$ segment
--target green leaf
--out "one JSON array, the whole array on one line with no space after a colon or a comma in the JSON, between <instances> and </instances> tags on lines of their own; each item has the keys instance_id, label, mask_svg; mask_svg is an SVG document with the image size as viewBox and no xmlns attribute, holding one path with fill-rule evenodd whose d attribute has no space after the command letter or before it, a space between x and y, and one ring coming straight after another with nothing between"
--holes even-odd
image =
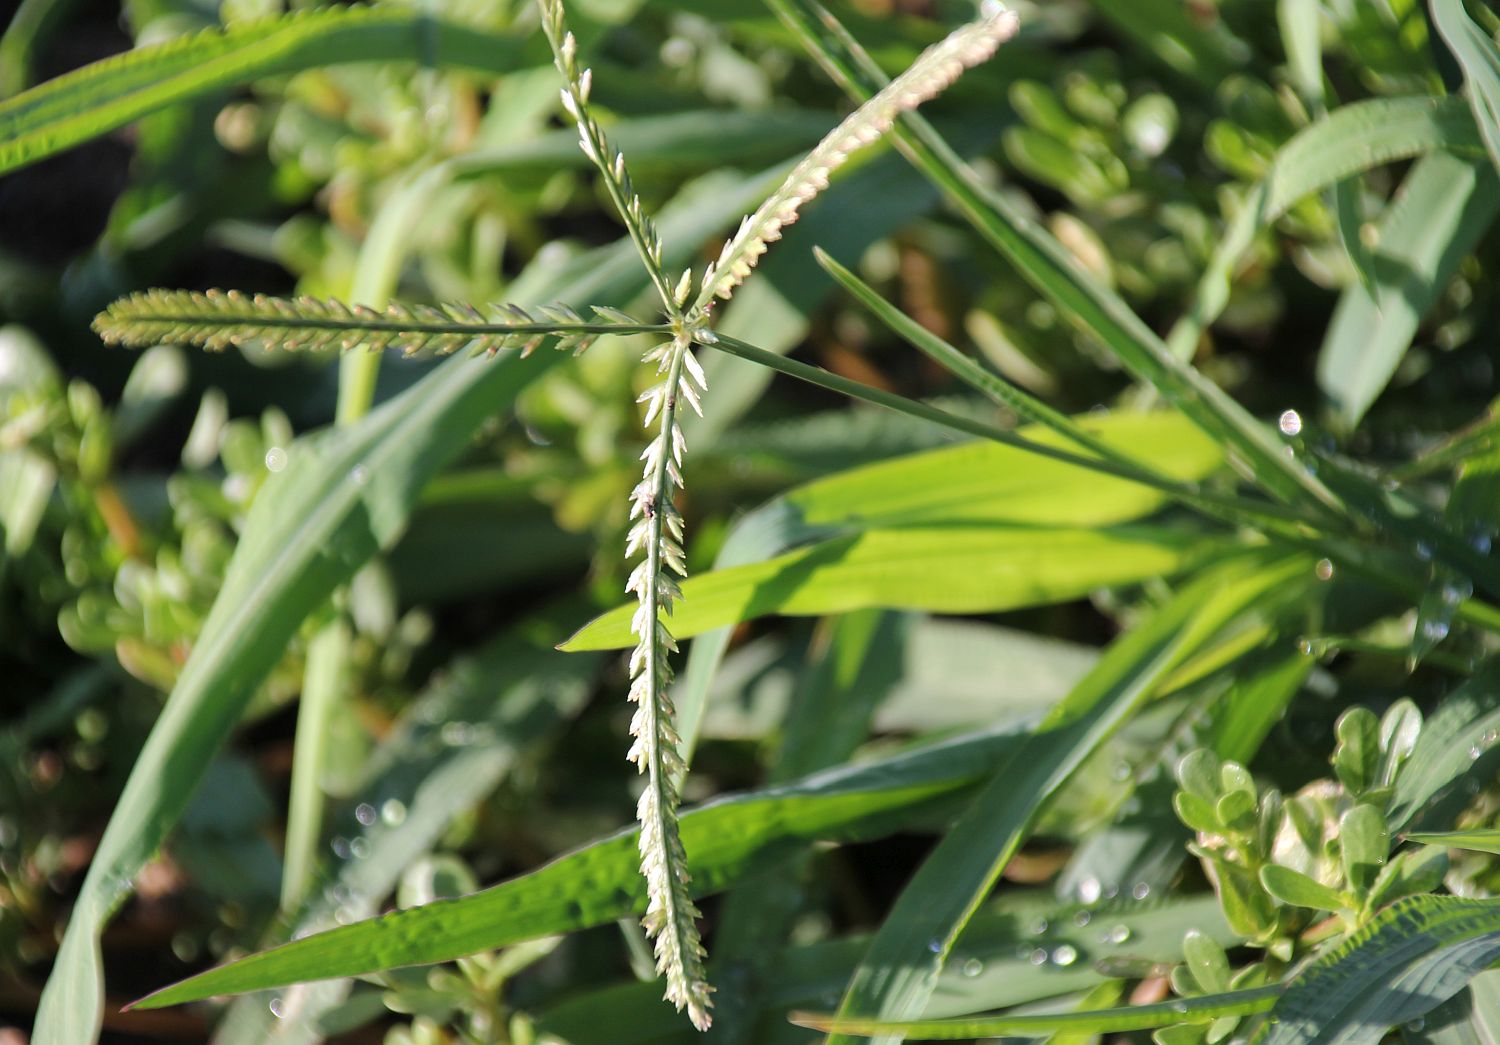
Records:
<instances>
[{"instance_id":1,"label":"green leaf","mask_svg":"<svg viewBox=\"0 0 1500 1045\"><path fill-rule=\"evenodd\" d=\"M306 12L227 30L212 30L150 46L96 62L0 102L0 173L18 169L105 133L166 106L224 88L245 85L258 78L353 61L414 61L430 66L467 69L490 74L508 73L518 64L521 46L517 39L431 17L426 13L396 8L337 8Z\"/></svg>"},{"instance_id":2,"label":"green leaf","mask_svg":"<svg viewBox=\"0 0 1500 1045\"><path fill-rule=\"evenodd\" d=\"M235 993L451 959L535 937L601 924L645 908L645 884L638 874L638 828L629 828L562 857L535 872L466 897L429 904L321 933L224 965L148 996L137 1005L153 1009L223 993ZM780 863L810 841L830 839L855 840L877 837L971 786L1024 741L1025 722L930 745L874 763L823 773L791 784L715 801L681 814L682 838L692 859L694 893L713 893Z\"/></svg>"},{"instance_id":3,"label":"green leaf","mask_svg":"<svg viewBox=\"0 0 1500 1045\"><path fill-rule=\"evenodd\" d=\"M1463 70L1470 105L1492 163L1500 171L1500 55L1491 36L1471 19L1464 7L1463 0L1432 0L1430 7L1432 22L1438 33Z\"/></svg>"},{"instance_id":4,"label":"green leaf","mask_svg":"<svg viewBox=\"0 0 1500 1045\"><path fill-rule=\"evenodd\" d=\"M1337 912L1353 906L1348 899L1337 891L1298 871L1279 865L1268 865L1260 869L1259 877L1262 885L1277 900L1288 905L1326 911Z\"/></svg>"},{"instance_id":5,"label":"green leaf","mask_svg":"<svg viewBox=\"0 0 1500 1045\"><path fill-rule=\"evenodd\" d=\"M977 230L1056 306L1059 314L1114 354L1137 378L1152 385L1215 440L1232 449L1263 486L1289 504L1317 512L1341 514L1337 501L1312 474L1286 456L1284 445L1217 386L1177 357L1127 305L1076 264L1066 249L1008 199L988 189L919 115L904 114L892 134L902 148L956 205ZM857 99L863 101L885 78L831 14L812 0L768 0L773 9L824 67Z\"/></svg>"},{"instance_id":6,"label":"green leaf","mask_svg":"<svg viewBox=\"0 0 1500 1045\"><path fill-rule=\"evenodd\" d=\"M1455 794L1459 809L1468 804L1468 797L1452 786L1472 774L1481 774L1487 784L1493 771L1493 762L1483 757L1500 736L1500 666L1487 662L1471 679L1445 697L1438 709L1426 720L1409 757L1397 778L1387 817L1392 832L1403 832L1413 826L1449 826L1453 819L1428 820L1444 803L1444 796Z\"/></svg>"},{"instance_id":7,"label":"green leaf","mask_svg":"<svg viewBox=\"0 0 1500 1045\"><path fill-rule=\"evenodd\" d=\"M1426 895L1401 900L1377 914L1369 923L1299 973L1274 1008L1264 1041L1268 1045L1374 1045L1391 1026L1422 1016L1462 989L1468 980L1500 956L1500 901L1463 899Z\"/></svg>"},{"instance_id":8,"label":"green leaf","mask_svg":"<svg viewBox=\"0 0 1500 1045\"><path fill-rule=\"evenodd\" d=\"M1110 575L1147 576L1152 562L1168 569L1191 553L1188 542L1164 532L1072 529L1079 526L1103 526L1140 517L1162 504L1161 493L1002 445L975 442L907 456L847 471L800 487L758 509L736 532L754 524L759 535L745 532L746 552L736 554L737 565L689 578L673 619L673 634L683 637L768 612L818 615L863 606L914 606L939 609L961 605L1034 604L1072 579L1072 592L1086 591ZM1150 455L1161 471L1187 479L1205 476L1222 461L1217 450L1181 417L1161 413L1091 417L1088 424L1098 439ZM598 617L567 642L566 649L622 648L630 643L628 606ZM966 553L1000 571L1010 554L1042 556L1007 590L998 573L981 583ZM1026 437L1051 446L1064 440L1046 430L1025 429ZM922 573L888 568L892 563L919 561ZM785 547L819 538L820 542L770 558ZM941 580L926 572L930 567L950 570ZM1114 561L1112 556L1138 553L1139 560Z\"/></svg>"},{"instance_id":9,"label":"green leaf","mask_svg":"<svg viewBox=\"0 0 1500 1045\"><path fill-rule=\"evenodd\" d=\"M1379 741L1379 722L1373 712L1363 707L1354 707L1342 714L1335 724L1337 743L1332 760L1336 775L1350 793L1357 796L1372 788L1376 782L1380 756Z\"/></svg>"},{"instance_id":10,"label":"green leaf","mask_svg":"<svg viewBox=\"0 0 1500 1045\"><path fill-rule=\"evenodd\" d=\"M1166 341L1174 355L1181 360L1191 359L1201 336L1228 304L1234 270L1253 242L1255 236L1302 199L1330 187L1354 174L1388 163L1445 149L1475 156L1483 146L1473 122L1459 98L1411 97L1395 99L1377 99L1346 104L1296 134L1278 151L1269 172L1242 203L1220 241L1196 289L1193 307L1174 327Z\"/></svg>"},{"instance_id":11,"label":"green leaf","mask_svg":"<svg viewBox=\"0 0 1500 1045\"><path fill-rule=\"evenodd\" d=\"M1048 895L1006 893L977 913L962 943L961 958L946 969L926 1014L933 1019L1034 1002L1121 982L1107 965L1170 963L1180 959L1183 933L1197 927L1227 947L1239 941L1227 928L1211 895L1143 903L1130 898L1083 907L1057 901ZM580 995L570 994L538 1015L539 1029L572 1042L591 1041L601 1026L611 1027L610 1045L650 1045L683 1040L682 1019L662 1000L655 984L617 983ZM780 950L760 981L765 997L758 1017L745 1028L748 1039L756 1043L785 1041L787 1009L826 1007L846 981L867 944L867 936L848 936ZM1034 961L1037 951L1053 954L1065 946L1094 961L1080 959L1069 965ZM1085 910L1091 915L1087 927L1076 924ZM1035 930L1044 920L1048 926L1040 935Z\"/></svg>"},{"instance_id":12,"label":"green leaf","mask_svg":"<svg viewBox=\"0 0 1500 1045\"><path fill-rule=\"evenodd\" d=\"M819 616L872 607L917 609L941 613L981 613L1068 601L1100 588L1173 574L1200 559L1207 550L1201 538L1171 530L1129 526L1099 530L1027 529L958 523L953 525L868 530L851 537L824 541L764 562L697 575L681 583L682 601L671 616L673 635L681 640L723 626L767 615ZM635 609L624 605L591 621L561 647L568 650L616 649L633 645L629 624Z\"/></svg>"},{"instance_id":13,"label":"green leaf","mask_svg":"<svg viewBox=\"0 0 1500 1045\"><path fill-rule=\"evenodd\" d=\"M894 1035L921 1040L958 1040L994 1037L1045 1037L1057 1032L1084 1032L1107 1033L1150 1029L1184 1023L1207 1023L1225 1016L1247 1015L1267 1011L1274 1005L1282 990L1279 984L1242 990L1105 1010L928 1021L886 1021L799 1013L792 1016L793 1023L823 1031L859 1036Z\"/></svg>"},{"instance_id":14,"label":"green leaf","mask_svg":"<svg viewBox=\"0 0 1500 1045\"><path fill-rule=\"evenodd\" d=\"M34 1040L41 1045L72 1045L93 1039L102 1003L102 976L97 941L102 928L185 808L195 784L305 617L319 607L379 549L395 543L426 481L462 451L482 422L561 357L548 354L483 361L456 357L352 427L296 441L289 449L286 469L270 477L257 498L219 594L168 703L142 749L88 871L41 1002ZM642 285L631 245L625 242L588 255L578 269L518 282L541 298L561 296L599 301L624 298ZM683 198L670 220L675 243L696 242L759 198L759 179L706 183Z\"/></svg>"},{"instance_id":15,"label":"green leaf","mask_svg":"<svg viewBox=\"0 0 1500 1045\"><path fill-rule=\"evenodd\" d=\"M1365 901L1365 910L1377 910L1403 897L1436 891L1441 888L1449 866L1445 848L1424 845L1399 854L1382 868Z\"/></svg>"},{"instance_id":16,"label":"green leaf","mask_svg":"<svg viewBox=\"0 0 1500 1045\"><path fill-rule=\"evenodd\" d=\"M1011 759L999 764L989 782L911 879L873 940L843 999L840 1015L859 1014L898 1021L922 1014L938 975L968 920L1023 841L1050 799L1078 768L1146 699L1165 674L1267 594L1307 577L1305 560L1280 559L1255 556L1205 572L1166 605L1115 642L1094 669Z\"/></svg>"},{"instance_id":17,"label":"green leaf","mask_svg":"<svg viewBox=\"0 0 1500 1045\"><path fill-rule=\"evenodd\" d=\"M1351 888L1360 894L1367 893L1388 857L1390 848L1388 828L1382 811L1374 805L1360 804L1344 813L1339 822L1339 834L1341 858L1346 880Z\"/></svg>"},{"instance_id":18,"label":"green leaf","mask_svg":"<svg viewBox=\"0 0 1500 1045\"><path fill-rule=\"evenodd\" d=\"M280 939L307 935L346 921L373 916L396 885L403 871L435 845L457 817L490 794L523 756L550 742L585 703L598 659L558 653L542 640L508 633L449 663L403 714L366 764L353 794L379 814L368 824L347 804L332 820L365 855L330 867L332 881L303 906ZM257 1045L289 1037L264 997L239 999L216 1030L217 1045ZM286 1011L296 1010L301 1027L315 1027L319 1016L348 995L348 980L293 987L280 995ZM560 613L550 613L545 633L555 631Z\"/></svg>"},{"instance_id":19,"label":"green leaf","mask_svg":"<svg viewBox=\"0 0 1500 1045\"><path fill-rule=\"evenodd\" d=\"M1210 937L1196 930L1191 930L1184 936L1183 951L1187 965L1202 994L1222 993L1229 989L1230 967L1223 948Z\"/></svg>"},{"instance_id":20,"label":"green leaf","mask_svg":"<svg viewBox=\"0 0 1500 1045\"><path fill-rule=\"evenodd\" d=\"M1466 831L1434 832L1412 832L1403 836L1408 840L1431 846L1447 848L1454 848L1500 855L1500 830L1470 830Z\"/></svg>"},{"instance_id":21,"label":"green leaf","mask_svg":"<svg viewBox=\"0 0 1500 1045\"><path fill-rule=\"evenodd\" d=\"M1342 294L1320 351L1317 372L1319 387L1334 405L1343 426L1353 428L1390 381L1414 337L1420 323L1447 288L1459 266L1500 214L1500 179L1486 162L1435 151L1416 162L1378 226L1379 238L1370 263L1371 285L1352 283Z\"/></svg>"}]
</instances>

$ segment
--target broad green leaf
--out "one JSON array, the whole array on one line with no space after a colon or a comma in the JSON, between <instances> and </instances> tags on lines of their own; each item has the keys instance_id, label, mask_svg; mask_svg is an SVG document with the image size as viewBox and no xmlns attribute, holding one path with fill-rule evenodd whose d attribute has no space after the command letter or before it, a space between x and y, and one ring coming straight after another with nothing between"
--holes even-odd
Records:
<instances>
[{"instance_id":1,"label":"broad green leaf","mask_svg":"<svg viewBox=\"0 0 1500 1045\"><path fill-rule=\"evenodd\" d=\"M1442 150L1477 155L1483 146L1472 119L1458 98L1410 97L1394 99L1374 99L1344 105L1296 134L1277 153L1269 172L1240 205L1198 284L1191 310L1177 322L1166 341L1174 357L1184 361L1191 358L1203 333L1217 318L1228 303L1234 270L1260 229L1267 227L1300 200L1332 186L1349 176L1384 164Z\"/></svg>"},{"instance_id":2,"label":"broad green leaf","mask_svg":"<svg viewBox=\"0 0 1500 1045\"><path fill-rule=\"evenodd\" d=\"M1090 530L1027 528L957 523L895 529L871 529L847 538L835 538L762 562L698 575L682 582L682 600L670 619L672 633L679 639L763 615L818 616L871 607L918 609L942 613L981 613L1068 601L1100 588L1171 574L1200 559L1210 548L1200 538L1172 530L1129 527ZM568 650L616 649L633 645L629 624L635 608L623 606L595 619L561 647Z\"/></svg>"},{"instance_id":3,"label":"broad green leaf","mask_svg":"<svg viewBox=\"0 0 1500 1045\"><path fill-rule=\"evenodd\" d=\"M1390 1027L1424 1015L1463 988L1469 979L1500 957L1500 901L1425 895L1401 900L1377 914L1369 923L1297 974L1273 1010L1271 1022L1262 1040L1268 1045L1374 1045Z\"/></svg>"},{"instance_id":4,"label":"broad green leaf","mask_svg":"<svg viewBox=\"0 0 1500 1045\"><path fill-rule=\"evenodd\" d=\"M1183 1023L1207 1023L1225 1016L1249 1015L1269 1011L1281 994L1280 984L1126 1007L1091 1011L927 1021L886 1021L794 1014L793 1021L802 1026L853 1036L897 1035L916 1040L960 1040L994 1037L1041 1038L1060 1032L1108 1033L1151 1029Z\"/></svg>"},{"instance_id":5,"label":"broad green leaf","mask_svg":"<svg viewBox=\"0 0 1500 1045\"><path fill-rule=\"evenodd\" d=\"M426 481L462 450L481 423L559 359L555 353L538 353L528 358L452 359L355 426L299 440L289 448L286 470L271 476L255 502L225 582L167 705L142 749L89 869L42 999L34 1039L41 1045L76 1045L93 1039L99 1024L103 991L97 936L190 799L196 782L307 614L323 606L337 585L347 582L376 550L395 543ZM622 242L589 256L588 260L556 277L521 279L517 285L538 299L560 297L581 303L624 299L643 285L632 246ZM674 243L695 243L760 198L762 178L704 183L685 196L663 225Z\"/></svg>"},{"instance_id":6,"label":"broad green leaf","mask_svg":"<svg viewBox=\"0 0 1500 1045\"><path fill-rule=\"evenodd\" d=\"M600 924L645 908L645 886L638 873L638 829L630 828L564 856L537 871L470 896L428 904L307 937L203 973L142 999L141 1007L160 1007L200 998L446 960L532 938ZM971 787L1024 740L1026 722L930 745L873 763L826 772L786 785L718 800L682 814L682 837L692 860L694 893L713 893L778 864L813 840L857 840L879 836Z\"/></svg>"},{"instance_id":7,"label":"broad green leaf","mask_svg":"<svg viewBox=\"0 0 1500 1045\"><path fill-rule=\"evenodd\" d=\"M1417 161L1378 226L1379 238L1371 260L1372 287L1357 282L1344 290L1319 354L1318 386L1335 406L1343 426L1353 428L1392 378L1420 323L1446 289L1458 267L1490 227L1500 209L1500 179L1488 163L1437 151Z\"/></svg>"},{"instance_id":8,"label":"broad green leaf","mask_svg":"<svg viewBox=\"0 0 1500 1045\"><path fill-rule=\"evenodd\" d=\"M1490 853L1500 855L1500 830L1470 830L1468 831L1434 832L1412 832L1404 836L1407 840L1417 842L1423 845Z\"/></svg>"},{"instance_id":9,"label":"broad green leaf","mask_svg":"<svg viewBox=\"0 0 1500 1045\"><path fill-rule=\"evenodd\" d=\"M890 548L909 557L922 547L935 547L943 558L958 548L934 527L957 524L950 535L977 554L986 549L993 555L1005 541L1044 542L1049 531L1081 554L1100 553L1120 535L1066 531L1073 526L1100 526L1137 519L1163 503L1158 492L996 443L972 442L861 467L807 484L774 500L740 521L720 557L720 570L688 579L673 621L672 632L681 638L750 616L772 612L818 614L865 605L957 606L959 591L937 592L921 577L891 574L886 596L901 591L925 601L901 603L875 598L857 602L855 589L832 590L833 583L872 583L865 565L879 566L879 549ZM1104 416L1083 422L1099 440L1149 456L1160 471L1182 479L1200 479L1222 461L1215 447L1180 416L1158 413ZM565 644L568 649L617 648L628 643L629 610L623 608L596 619ZM1061 437L1035 427L1022 430L1028 438L1048 446L1066 442ZM1148 539L1140 550L1159 561L1178 553ZM678 688L685 687L700 663L695 653ZM1053 559L1061 573L1084 563ZM789 553L786 548L820 538L825 541ZM1004 532L981 523L1028 528ZM933 527L918 534L894 527ZM825 581L809 592L815 575Z\"/></svg>"},{"instance_id":10,"label":"broad green leaf","mask_svg":"<svg viewBox=\"0 0 1500 1045\"><path fill-rule=\"evenodd\" d=\"M1285 904L1312 909L1336 912L1353 906L1350 900L1337 891L1306 875L1293 869L1279 865L1267 865L1261 869L1259 874L1260 882L1273 897Z\"/></svg>"},{"instance_id":11,"label":"broad green leaf","mask_svg":"<svg viewBox=\"0 0 1500 1045\"><path fill-rule=\"evenodd\" d=\"M337 8L306 12L226 30L211 30L104 59L0 102L0 173L24 167L164 107L215 90L243 85L262 77L352 61L415 61L426 65L500 74L514 69L522 47L518 39L437 19L423 12L393 8Z\"/></svg>"},{"instance_id":12,"label":"broad green leaf","mask_svg":"<svg viewBox=\"0 0 1500 1045\"><path fill-rule=\"evenodd\" d=\"M1247 609L1274 591L1286 592L1308 582L1305 560L1253 556L1206 571L1163 607L1113 643L1094 670L1044 722L1014 757L1003 763L907 885L883 923L845 994L839 1013L900 1021L920 1016L963 929L1054 794L1095 750L1145 701L1168 672Z\"/></svg>"},{"instance_id":13,"label":"broad green leaf","mask_svg":"<svg viewBox=\"0 0 1500 1045\"><path fill-rule=\"evenodd\" d=\"M1472 111L1492 163L1500 171L1500 54L1491 35L1476 24L1467 13L1462 0L1432 0L1430 7L1432 21L1439 35L1462 68Z\"/></svg>"}]
</instances>

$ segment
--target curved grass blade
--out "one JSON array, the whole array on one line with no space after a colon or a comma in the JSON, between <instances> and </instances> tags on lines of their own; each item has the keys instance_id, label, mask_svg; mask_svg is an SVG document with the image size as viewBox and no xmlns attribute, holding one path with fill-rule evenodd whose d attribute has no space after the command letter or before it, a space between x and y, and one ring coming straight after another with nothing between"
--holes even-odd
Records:
<instances>
[{"instance_id":1,"label":"curved grass blade","mask_svg":"<svg viewBox=\"0 0 1500 1045\"><path fill-rule=\"evenodd\" d=\"M644 909L647 889L638 872L637 828L632 827L567 855L530 874L466 897L436 902L310 936L205 972L140 1000L137 1007L156 1008L225 993L237 993L411 965L439 962L527 939L602 924ZM721 799L681 815L682 838L694 854L693 890L697 896L715 892L784 861L810 841L832 839L853 841L878 837L932 811L982 778L990 766L1020 744L1031 721L1025 721L934 744L870 764L823 773L788 785Z\"/></svg>"},{"instance_id":2,"label":"curved grass blade","mask_svg":"<svg viewBox=\"0 0 1500 1045\"><path fill-rule=\"evenodd\" d=\"M1342 294L1319 354L1317 373L1318 385L1335 407L1344 426L1352 429L1391 380L1422 320L1448 286L1459 265L1489 229L1500 210L1500 181L1490 164L1435 151L1414 165L1379 225L1379 245L1371 258L1371 282L1351 285Z\"/></svg>"},{"instance_id":3,"label":"curved grass blade","mask_svg":"<svg viewBox=\"0 0 1500 1045\"><path fill-rule=\"evenodd\" d=\"M414 10L383 8L337 8L304 12L228 30L212 30L139 49L96 62L0 102L0 174L24 167L174 103L267 76L356 61L416 61L427 65L498 74L514 70L521 56L520 40L434 18Z\"/></svg>"},{"instance_id":4,"label":"curved grass blade","mask_svg":"<svg viewBox=\"0 0 1500 1045\"><path fill-rule=\"evenodd\" d=\"M223 586L170 699L135 764L86 877L40 1005L34 1040L40 1045L80 1045L96 1035L103 1001L98 935L183 810L201 774L230 733L243 708L306 615L319 607L378 549L395 543L426 481L467 446L472 432L561 356L546 354L523 359L511 354L490 362L453 358L352 427L293 444L286 469L270 478L258 497ZM624 299L644 285L628 242L590 253L559 276L521 278L517 285L541 298ZM763 178L709 182L684 194L668 225L683 243L697 242L761 197Z\"/></svg>"},{"instance_id":5,"label":"curved grass blade","mask_svg":"<svg viewBox=\"0 0 1500 1045\"><path fill-rule=\"evenodd\" d=\"M1491 36L1477 25L1467 13L1462 0L1431 0L1430 12L1433 25L1462 69L1474 117L1493 165L1500 171L1500 54Z\"/></svg>"},{"instance_id":6,"label":"curved grass blade","mask_svg":"<svg viewBox=\"0 0 1500 1045\"><path fill-rule=\"evenodd\" d=\"M1478 156L1483 144L1472 118L1460 100L1452 98L1413 97L1367 100L1343 106L1299 132L1279 149L1265 178L1250 192L1225 232L1196 287L1193 307L1175 324L1166 342L1175 359L1190 360L1204 331L1217 319L1227 304L1234 269L1252 243L1257 232L1272 223L1303 198L1334 186L1352 175L1391 162L1444 150Z\"/></svg>"},{"instance_id":7,"label":"curved grass blade","mask_svg":"<svg viewBox=\"0 0 1500 1045\"><path fill-rule=\"evenodd\" d=\"M1373 1045L1394 1025L1423 1016L1462 989L1469 980L1500 956L1500 901L1463 899L1427 894L1397 901L1336 947L1297 973L1272 1011L1272 1018L1262 1041L1271 1045Z\"/></svg>"},{"instance_id":8,"label":"curved grass blade","mask_svg":"<svg viewBox=\"0 0 1500 1045\"><path fill-rule=\"evenodd\" d=\"M800 1013L791 1014L790 1019L794 1024L825 1032L862 1036L895 1035L917 1040L959 1040L990 1037L1044 1037L1064 1033L1100 1034L1143 1030L1179 1024L1207 1023L1224 1016L1242 1016L1269 1011L1283 992L1280 984L1154 1003L1099 1010L941 1020L893 1022Z\"/></svg>"},{"instance_id":9,"label":"curved grass blade","mask_svg":"<svg viewBox=\"0 0 1500 1045\"><path fill-rule=\"evenodd\" d=\"M1206 491L1196 484L1179 482L1155 469L1140 455L1124 452L1098 440L1082 425L998 377L897 309L851 272L819 249L815 252L821 266L894 332L965 382L1000 405L1010 408L1022 419L1053 431L1100 460L1096 467L1162 491L1215 518L1226 518L1237 525L1254 518L1264 530L1279 528L1287 521L1274 506L1242 501Z\"/></svg>"},{"instance_id":10,"label":"curved grass blade","mask_svg":"<svg viewBox=\"0 0 1500 1045\"><path fill-rule=\"evenodd\" d=\"M1045 720L1014 759L1002 764L908 883L875 936L844 995L838 1014L901 1022L920 1016L961 933L1058 789L1150 697L1168 674L1218 635L1222 629L1272 594L1288 598L1311 584L1309 564L1304 558L1254 554L1206 571L1143 622L1116 640L1089 674ZM832 1035L829 1042L847 1041L843 1035Z\"/></svg>"},{"instance_id":11,"label":"curved grass blade","mask_svg":"<svg viewBox=\"0 0 1500 1045\"><path fill-rule=\"evenodd\" d=\"M380 814L367 824L352 801L331 818L334 829L346 834L366 855L327 867L320 889L311 896L275 943L376 914L405 869L435 846L454 819L489 795L521 759L550 743L585 704L599 659L560 654L531 633L535 621L529 621L524 636L511 631L452 661L410 705L368 761L352 794ZM323 1037L316 1030L320 1016L346 998L351 984L347 980L297 987L281 993L280 1019L265 998L239 998L215 1030L214 1045L312 1045ZM553 632L573 611L561 608L548 613L544 633ZM445 732L453 724L463 724L467 742L455 745Z\"/></svg>"},{"instance_id":12,"label":"curved grass blade","mask_svg":"<svg viewBox=\"0 0 1500 1045\"><path fill-rule=\"evenodd\" d=\"M891 134L896 143L945 193L980 233L1079 330L1095 339L1139 379L1153 385L1165 398L1228 448L1256 481L1284 502L1341 522L1345 514L1336 497L1298 462L1287 458L1284 448L1267 429L1219 387L1171 353L1159 337L1117 296L1080 267L1061 244L1007 199L988 188L925 120L915 113L903 113ZM768 4L851 96L861 102L886 82L882 72L828 11L812 0L767 0Z\"/></svg>"}]
</instances>

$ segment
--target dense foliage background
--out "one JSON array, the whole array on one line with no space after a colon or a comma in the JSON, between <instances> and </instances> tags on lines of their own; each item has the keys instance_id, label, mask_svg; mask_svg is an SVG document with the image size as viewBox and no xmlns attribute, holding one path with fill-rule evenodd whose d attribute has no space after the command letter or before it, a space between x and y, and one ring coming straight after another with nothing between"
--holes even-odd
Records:
<instances>
[{"instance_id":1,"label":"dense foliage background","mask_svg":"<svg viewBox=\"0 0 1500 1045\"><path fill-rule=\"evenodd\" d=\"M1497 881L1490 858L1461 849L1441 868L1402 831L1468 829L1482 851L1496 814L1491 540L1499 526L1494 451L1496 236L1494 12L1435 0L1435 16L1464 21L1470 51L1446 45L1416 0L1054 0L1017 4L1022 33L923 111L978 175L1107 298L1111 292L1253 416L1330 500L1303 502L1184 406L1180 386L1145 375L1063 290L1053 294L896 149L876 148L846 167L717 317L719 330L870 387L1002 429L1030 416L987 400L840 288L812 252L819 246L935 336L1171 479L1235 502L1226 517L1180 496L1000 446L704 350L712 390L687 428L688 568L684 620L699 640L681 673L690 807L731 791L752 796L685 829L718 989L716 1040L814 1041L787 1010L831 1010L907 905L967 900L965 878L928 860L972 821L1015 822L1016 852L959 941L932 938L943 969L931 1001L896 1016L954 1016L1051 1000L1086 1009L1277 983L1328 940L1381 928L1375 912L1405 893L1489 899ZM621 226L557 105L558 80L531 5L517 0L376 4L390 18L342 36L279 0L22 0L0 44L0 873L0 1040L27 1038L49 970L90 967L58 944L71 917L95 918L130 891L101 936L106 1040L667 1041L696 1034L657 998L628 837L526 879L555 856L609 837L635 816L619 614L554 649L623 598L628 495L639 476L642 337L604 339L580 356L462 364L387 357L363 422L332 354L104 348L89 322L117 296L155 286L386 300L597 304L655 314ZM700 262L852 105L787 19L743 0L577 0L568 10L594 71L593 103L682 264ZM117 1011L150 990L290 937L510 880L474 958L162 1010ZM1366 1039L1397 1023L1415 1040L1488 1033L1498 987L1482 976L1500 921L1480 909L1455 985L1430 990L1426 1009L1359 1010ZM977 9L965 0L860 0L830 8L891 75ZM136 68L36 103L23 90L95 59L219 26L232 30ZM141 752L174 687L217 715ZM1170 1045L1265 1031L1226 1016L1157 1032ZM113 816L118 837L92 893L82 882ZM149 807L120 794L137 761ZM356 524L313 528L335 501ZM1290 866L1320 892L1259 872Z\"/></svg>"}]
</instances>

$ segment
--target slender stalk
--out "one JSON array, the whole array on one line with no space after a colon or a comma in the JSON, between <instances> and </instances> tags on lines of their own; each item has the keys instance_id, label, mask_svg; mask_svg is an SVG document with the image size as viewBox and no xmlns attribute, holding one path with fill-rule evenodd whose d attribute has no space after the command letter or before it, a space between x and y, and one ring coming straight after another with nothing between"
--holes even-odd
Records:
<instances>
[{"instance_id":1,"label":"slender stalk","mask_svg":"<svg viewBox=\"0 0 1500 1045\"><path fill-rule=\"evenodd\" d=\"M322 828L324 798L320 779L326 760L331 721L346 685L350 631L341 615L320 629L309 645L296 726L281 889L281 908L285 913L299 909L315 876L318 846Z\"/></svg>"}]
</instances>

